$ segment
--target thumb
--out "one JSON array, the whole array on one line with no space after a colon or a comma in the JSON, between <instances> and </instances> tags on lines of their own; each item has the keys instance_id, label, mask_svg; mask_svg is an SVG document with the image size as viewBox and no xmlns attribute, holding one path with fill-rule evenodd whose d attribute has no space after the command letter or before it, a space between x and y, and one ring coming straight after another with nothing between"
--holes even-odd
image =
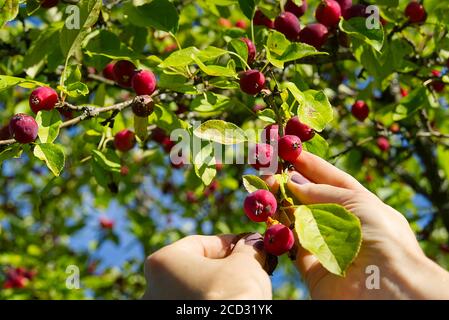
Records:
<instances>
[{"instance_id":1,"label":"thumb","mask_svg":"<svg viewBox=\"0 0 449 320\"><path fill-rule=\"evenodd\" d=\"M354 191L352 190L342 188L324 184L315 184L304 178L301 174L295 172L290 175L290 179L287 183L287 187L292 193L301 203L306 204L329 203L334 203L343 205L349 201L354 197Z\"/></svg>"},{"instance_id":2,"label":"thumb","mask_svg":"<svg viewBox=\"0 0 449 320\"><path fill-rule=\"evenodd\" d=\"M241 258L246 259L255 259L263 267L265 263L266 257L266 253L264 247L263 238L261 234L257 233L252 233L247 235L239 240L235 245L231 253L228 257L233 259L237 259Z\"/></svg>"}]
</instances>

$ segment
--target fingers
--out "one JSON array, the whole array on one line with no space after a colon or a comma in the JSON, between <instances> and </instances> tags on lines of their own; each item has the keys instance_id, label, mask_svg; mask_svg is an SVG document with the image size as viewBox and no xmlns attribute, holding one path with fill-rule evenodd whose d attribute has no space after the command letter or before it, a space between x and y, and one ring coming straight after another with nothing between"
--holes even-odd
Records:
<instances>
[{"instance_id":1,"label":"fingers","mask_svg":"<svg viewBox=\"0 0 449 320\"><path fill-rule=\"evenodd\" d=\"M320 184L308 183L301 174L296 173L292 173L288 182L287 183L287 187L300 202L304 204L331 203L335 203L343 205L348 201L354 196L354 192L355 191L325 184Z\"/></svg>"},{"instance_id":2,"label":"fingers","mask_svg":"<svg viewBox=\"0 0 449 320\"><path fill-rule=\"evenodd\" d=\"M187 251L189 254L201 256L212 259L220 259L228 256L231 251L233 242L237 236L229 233L225 235L209 236L195 235L186 237L178 241L170 246Z\"/></svg>"},{"instance_id":3,"label":"fingers","mask_svg":"<svg viewBox=\"0 0 449 320\"><path fill-rule=\"evenodd\" d=\"M235 258L242 255L248 258L254 259L258 261L263 268L265 263L266 255L264 248L263 237L258 233L253 233L239 240L236 244L229 257Z\"/></svg>"},{"instance_id":4,"label":"fingers","mask_svg":"<svg viewBox=\"0 0 449 320\"><path fill-rule=\"evenodd\" d=\"M366 190L354 177L337 168L321 158L304 150L293 164L296 170L309 180L319 184L326 184L338 187L356 190Z\"/></svg>"}]
</instances>

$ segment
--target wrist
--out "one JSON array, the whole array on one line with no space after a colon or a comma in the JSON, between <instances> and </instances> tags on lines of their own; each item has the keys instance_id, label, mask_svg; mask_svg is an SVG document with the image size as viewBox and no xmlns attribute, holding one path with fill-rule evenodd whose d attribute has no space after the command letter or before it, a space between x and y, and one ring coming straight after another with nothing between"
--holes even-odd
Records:
<instances>
[{"instance_id":1,"label":"wrist","mask_svg":"<svg viewBox=\"0 0 449 320\"><path fill-rule=\"evenodd\" d=\"M395 267L394 276L397 279L398 289L396 298L403 299L449 299L449 273L438 265L421 252L407 255L407 262L404 261Z\"/></svg>"}]
</instances>

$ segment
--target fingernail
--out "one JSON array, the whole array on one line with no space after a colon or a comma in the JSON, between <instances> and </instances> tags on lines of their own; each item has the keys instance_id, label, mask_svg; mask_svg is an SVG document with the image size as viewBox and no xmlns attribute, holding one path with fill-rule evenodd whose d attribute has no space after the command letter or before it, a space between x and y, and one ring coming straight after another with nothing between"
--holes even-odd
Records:
<instances>
[{"instance_id":1,"label":"fingernail","mask_svg":"<svg viewBox=\"0 0 449 320\"><path fill-rule=\"evenodd\" d=\"M248 245L253 246L256 250L260 251L263 250L264 246L263 239L262 235L259 233L253 233L245 237L245 244Z\"/></svg>"},{"instance_id":2,"label":"fingernail","mask_svg":"<svg viewBox=\"0 0 449 320\"><path fill-rule=\"evenodd\" d=\"M294 183L301 185L306 184L311 182L306 178L300 174L298 173L294 173L293 175L292 173L290 180Z\"/></svg>"}]
</instances>

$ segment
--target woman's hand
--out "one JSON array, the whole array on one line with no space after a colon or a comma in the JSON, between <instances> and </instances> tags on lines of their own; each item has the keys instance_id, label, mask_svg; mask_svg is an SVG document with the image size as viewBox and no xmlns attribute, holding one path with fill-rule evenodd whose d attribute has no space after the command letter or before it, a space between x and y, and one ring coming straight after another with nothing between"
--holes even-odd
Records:
<instances>
[{"instance_id":1,"label":"woman's hand","mask_svg":"<svg viewBox=\"0 0 449 320\"><path fill-rule=\"evenodd\" d=\"M332 274L322 267L315 257L301 247L298 251L296 264L308 285L312 299L319 299L449 299L449 274L425 256L418 243L413 232L404 216L383 202L351 176L333 166L322 159L304 151L294 164L296 171L291 173L287 187L302 204L331 203L338 203L360 218L362 226L363 240L361 249L357 258L349 268L345 278L340 277ZM380 289L369 289L365 282L371 274L366 267L373 266L378 267L380 280ZM277 189L277 184L273 177L265 179L272 189Z\"/></svg>"},{"instance_id":2,"label":"woman's hand","mask_svg":"<svg viewBox=\"0 0 449 320\"><path fill-rule=\"evenodd\" d=\"M263 249L263 242L261 234L249 234L239 240L240 236L232 235L208 236L189 236L163 248L148 257L145 266L145 274L147 282L147 289L143 299L272 299L271 283L268 275L262 267L265 263L266 256Z\"/></svg>"}]
</instances>

